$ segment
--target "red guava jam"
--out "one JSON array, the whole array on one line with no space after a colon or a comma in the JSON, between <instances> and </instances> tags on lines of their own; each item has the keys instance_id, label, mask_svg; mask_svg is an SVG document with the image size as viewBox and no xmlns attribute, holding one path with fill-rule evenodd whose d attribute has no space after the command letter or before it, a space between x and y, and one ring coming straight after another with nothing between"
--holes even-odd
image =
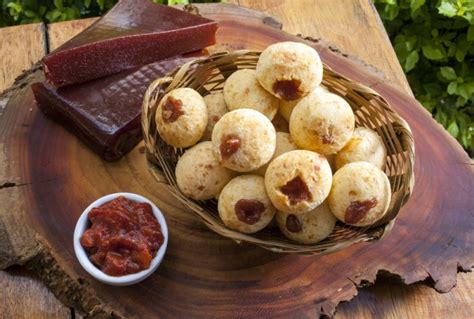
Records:
<instances>
[{"instance_id":1,"label":"red guava jam","mask_svg":"<svg viewBox=\"0 0 474 319\"><path fill-rule=\"evenodd\" d=\"M163 243L164 239L160 225L154 214L150 204L130 200L120 195L115 199L91 210L88 215L88 219L91 225L84 233L80 240L81 244L89 254L90 260L105 273L112 276L122 276L139 272L150 267L151 261Z\"/></svg>"}]
</instances>

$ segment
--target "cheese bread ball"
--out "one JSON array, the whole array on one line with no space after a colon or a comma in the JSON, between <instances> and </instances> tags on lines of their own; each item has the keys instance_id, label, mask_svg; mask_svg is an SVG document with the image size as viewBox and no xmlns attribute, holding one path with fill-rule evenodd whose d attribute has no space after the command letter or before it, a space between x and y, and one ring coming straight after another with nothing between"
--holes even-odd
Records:
<instances>
[{"instance_id":1,"label":"cheese bread ball","mask_svg":"<svg viewBox=\"0 0 474 319\"><path fill-rule=\"evenodd\" d=\"M263 177L256 175L242 175L233 179L225 186L220 195L218 201L218 211L221 219L228 228L245 233L254 233L266 227L272 220L276 211L266 193L264 183Z\"/></svg>"},{"instance_id":2,"label":"cheese bread ball","mask_svg":"<svg viewBox=\"0 0 474 319\"><path fill-rule=\"evenodd\" d=\"M290 101L280 100L279 112L283 117L287 121L289 122L291 114L294 108L298 102L302 100L301 99L297 99L297 100ZM315 91L318 91L322 93L326 93L328 92L326 88L320 86L315 89Z\"/></svg>"},{"instance_id":3,"label":"cheese bread ball","mask_svg":"<svg viewBox=\"0 0 474 319\"><path fill-rule=\"evenodd\" d=\"M352 137L344 147L337 153L335 162L336 166L336 169L338 169L346 164L353 162L364 161L374 164L377 168L383 169L385 165L385 161L387 154L387 152L382 139L376 132L368 128L360 127L355 129Z\"/></svg>"},{"instance_id":4,"label":"cheese bread ball","mask_svg":"<svg viewBox=\"0 0 474 319\"><path fill-rule=\"evenodd\" d=\"M323 73L323 66L318 53L311 47L303 43L291 42L280 42L269 46L260 55L256 68L257 77L261 85L269 92L281 99L286 100L296 100L306 95L321 84Z\"/></svg>"},{"instance_id":5,"label":"cheese bread ball","mask_svg":"<svg viewBox=\"0 0 474 319\"><path fill-rule=\"evenodd\" d=\"M333 185L328 200L329 205L332 212L339 220L347 224L355 226L366 226L371 225L383 218L389 208L391 197L391 190L389 181L385 173L371 163L365 162L355 162L344 165L333 175Z\"/></svg>"},{"instance_id":6,"label":"cheese bread ball","mask_svg":"<svg viewBox=\"0 0 474 319\"><path fill-rule=\"evenodd\" d=\"M163 97L158 106L155 116L155 120L159 134L166 143L175 147L185 148L196 144L201 138L205 131L208 120L207 108L204 100L199 93L192 89L188 88L179 88L171 91Z\"/></svg>"},{"instance_id":7,"label":"cheese bread ball","mask_svg":"<svg viewBox=\"0 0 474 319\"><path fill-rule=\"evenodd\" d=\"M270 120L261 113L251 109L238 109L225 114L216 124L213 131L212 138L213 149L215 157L227 168L240 172L250 172L266 164L272 158L276 145L276 132Z\"/></svg>"},{"instance_id":8,"label":"cheese bread ball","mask_svg":"<svg viewBox=\"0 0 474 319\"><path fill-rule=\"evenodd\" d=\"M225 82L223 90L224 98L229 110L233 110L243 108L249 108L260 112L272 120L277 112L279 105L279 100L263 88L259 83L256 76L256 71L251 69L240 69L242 70L235 71Z\"/></svg>"},{"instance_id":9,"label":"cheese bread ball","mask_svg":"<svg viewBox=\"0 0 474 319\"><path fill-rule=\"evenodd\" d=\"M311 211L301 214L288 214L283 212L277 211L276 218L277 225L285 236L290 239L303 244L311 244L319 242L329 236L332 232L335 226L337 220L331 212L326 201Z\"/></svg>"},{"instance_id":10,"label":"cheese bread ball","mask_svg":"<svg viewBox=\"0 0 474 319\"><path fill-rule=\"evenodd\" d=\"M290 133L295 143L301 148L314 151L324 155L328 154L332 154L342 149L352 136L354 130L355 122L354 114L349 104L340 96L330 93L320 93L320 91L314 91L299 102L294 109L290 118Z\"/></svg>"},{"instance_id":11,"label":"cheese bread ball","mask_svg":"<svg viewBox=\"0 0 474 319\"><path fill-rule=\"evenodd\" d=\"M264 176L269 164L272 160L280 155L288 152L297 149L297 147L292 140L290 134L282 132L277 132L276 135L276 146L274 154L272 158L269 163L266 164L255 171L254 173L258 175Z\"/></svg>"},{"instance_id":12,"label":"cheese bread ball","mask_svg":"<svg viewBox=\"0 0 474 319\"><path fill-rule=\"evenodd\" d=\"M295 150L283 154L275 158L268 167L265 176L265 184L267 192L273 204L277 209L286 213L301 214L309 211L315 208L323 202L328 195L331 188L332 178L332 174L331 169L325 157L317 153L305 150Z\"/></svg>"},{"instance_id":13,"label":"cheese bread ball","mask_svg":"<svg viewBox=\"0 0 474 319\"><path fill-rule=\"evenodd\" d=\"M223 115L229 111L226 105L222 91L218 93L209 94L204 97L204 100L207 107L208 117L208 122L204 133L200 141L210 141L212 136L212 132L215 125L220 119Z\"/></svg>"},{"instance_id":14,"label":"cheese bread ball","mask_svg":"<svg viewBox=\"0 0 474 319\"><path fill-rule=\"evenodd\" d=\"M289 122L291 114L293 110L298 103L302 99L298 99L296 100L290 101L280 100L279 111L282 116L285 120Z\"/></svg>"},{"instance_id":15,"label":"cheese bread ball","mask_svg":"<svg viewBox=\"0 0 474 319\"><path fill-rule=\"evenodd\" d=\"M183 194L190 198L197 200L205 200L217 198L223 188L236 174L236 173L222 166L220 162L215 157L212 151L212 143L208 141L198 144L187 150L179 159L175 169L177 185Z\"/></svg>"}]
</instances>

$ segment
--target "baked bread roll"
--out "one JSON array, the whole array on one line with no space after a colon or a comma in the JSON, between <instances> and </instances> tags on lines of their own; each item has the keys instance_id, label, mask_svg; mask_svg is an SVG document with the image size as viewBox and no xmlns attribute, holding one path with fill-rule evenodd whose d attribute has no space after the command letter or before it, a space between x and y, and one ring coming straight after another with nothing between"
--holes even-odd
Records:
<instances>
[{"instance_id":1,"label":"baked bread roll","mask_svg":"<svg viewBox=\"0 0 474 319\"><path fill-rule=\"evenodd\" d=\"M344 147L337 153L335 161L336 169L338 169L346 164L353 162L363 161L371 163L380 169L384 169L387 152L382 139L376 132L368 128L360 127L355 129L352 137Z\"/></svg>"},{"instance_id":2,"label":"baked bread roll","mask_svg":"<svg viewBox=\"0 0 474 319\"><path fill-rule=\"evenodd\" d=\"M224 188L219 196L218 205L219 216L228 228L245 233L253 233L262 229L268 225L274 217L276 210L271 203L266 193L264 183L263 177L256 175L241 175L231 180Z\"/></svg>"},{"instance_id":3,"label":"baked bread roll","mask_svg":"<svg viewBox=\"0 0 474 319\"><path fill-rule=\"evenodd\" d=\"M276 145L276 132L270 120L261 113L251 109L238 109L225 114L215 125L212 136L213 152L217 159L227 168L240 172L250 172L260 167L269 162L274 153Z\"/></svg>"},{"instance_id":4,"label":"baked bread roll","mask_svg":"<svg viewBox=\"0 0 474 319\"><path fill-rule=\"evenodd\" d=\"M208 116L208 122L204 134L200 141L210 141L212 137L212 132L215 125L220 119L223 115L229 111L226 105L222 91L218 93L209 94L204 97L204 100L207 108Z\"/></svg>"},{"instance_id":5,"label":"baked bread roll","mask_svg":"<svg viewBox=\"0 0 474 319\"><path fill-rule=\"evenodd\" d=\"M171 91L164 96L159 103L155 116L155 120L158 132L165 142L175 147L185 148L194 145L200 140L204 133L208 120L207 108L204 100L199 93L192 89L188 88L178 88Z\"/></svg>"},{"instance_id":6,"label":"baked bread roll","mask_svg":"<svg viewBox=\"0 0 474 319\"><path fill-rule=\"evenodd\" d=\"M301 214L309 211L315 208L323 202L328 195L331 188L332 178L332 173L329 164L324 156L311 151L301 150L295 150L283 154L275 158L268 167L265 176L265 184L267 192L273 204L277 209L286 213Z\"/></svg>"},{"instance_id":7,"label":"baked bread roll","mask_svg":"<svg viewBox=\"0 0 474 319\"><path fill-rule=\"evenodd\" d=\"M295 42L280 42L268 46L260 55L256 68L257 77L261 85L269 92L281 99L286 100L296 100L306 95L320 85L323 75L323 66L319 56L316 50L306 44Z\"/></svg>"},{"instance_id":8,"label":"baked bread roll","mask_svg":"<svg viewBox=\"0 0 474 319\"><path fill-rule=\"evenodd\" d=\"M231 74L224 84L223 92L225 100L229 110L234 110L242 108L246 108L253 109L263 114L271 120L273 119L278 110L279 104L279 100L263 88L259 83L256 76L256 71L251 69L241 69Z\"/></svg>"},{"instance_id":9,"label":"baked bread roll","mask_svg":"<svg viewBox=\"0 0 474 319\"><path fill-rule=\"evenodd\" d=\"M314 244L324 239L330 235L334 229L336 223L336 219L333 214L332 214L326 201L314 209L308 212L301 214L288 214L283 212L277 211L276 218L277 225L285 236L290 239L303 244Z\"/></svg>"},{"instance_id":10,"label":"baked bread roll","mask_svg":"<svg viewBox=\"0 0 474 319\"><path fill-rule=\"evenodd\" d=\"M272 158L269 163L265 164L265 165L255 171L254 173L258 175L264 176L268 167L269 164L272 160L280 155L281 155L290 151L297 150L297 147L292 140L290 134L288 133L281 132L277 132L276 135L276 148Z\"/></svg>"},{"instance_id":11,"label":"baked bread roll","mask_svg":"<svg viewBox=\"0 0 474 319\"><path fill-rule=\"evenodd\" d=\"M385 216L390 204L391 196L390 182L384 172L372 164L367 162L356 162L347 164L342 167L334 174L332 188L328 200L329 205L332 212L340 221L353 226L368 226L373 224Z\"/></svg>"},{"instance_id":12,"label":"baked bread roll","mask_svg":"<svg viewBox=\"0 0 474 319\"><path fill-rule=\"evenodd\" d=\"M290 133L296 145L301 148L317 152L324 155L335 153L342 149L352 136L355 124L355 118L352 110L349 104L340 96L330 93L323 93L318 90L305 97L297 104L292 113L290 119Z\"/></svg>"},{"instance_id":13,"label":"baked bread roll","mask_svg":"<svg viewBox=\"0 0 474 319\"><path fill-rule=\"evenodd\" d=\"M177 184L179 189L188 197L197 200L205 200L217 198L223 188L236 174L236 173L224 167L215 157L212 150L212 143L208 141L198 144L187 150L180 158L177 163L175 170Z\"/></svg>"}]
</instances>

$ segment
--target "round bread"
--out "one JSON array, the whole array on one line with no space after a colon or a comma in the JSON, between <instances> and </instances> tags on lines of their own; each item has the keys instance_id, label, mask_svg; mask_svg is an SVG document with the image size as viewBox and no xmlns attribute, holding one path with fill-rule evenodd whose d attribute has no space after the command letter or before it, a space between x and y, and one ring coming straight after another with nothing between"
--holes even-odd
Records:
<instances>
[{"instance_id":1,"label":"round bread","mask_svg":"<svg viewBox=\"0 0 474 319\"><path fill-rule=\"evenodd\" d=\"M298 103L302 99L299 99L290 101L280 100L279 111L282 116L285 120L289 122L291 114L294 108Z\"/></svg>"},{"instance_id":2,"label":"round bread","mask_svg":"<svg viewBox=\"0 0 474 319\"><path fill-rule=\"evenodd\" d=\"M330 93L321 93L321 91L314 91L299 102L294 109L290 118L290 133L295 143L301 148L317 152L321 154L332 154L342 149L352 136L354 130L355 122L354 114L350 106L344 99L337 95Z\"/></svg>"},{"instance_id":3,"label":"round bread","mask_svg":"<svg viewBox=\"0 0 474 319\"><path fill-rule=\"evenodd\" d=\"M279 100L263 88L259 83L256 76L256 71L251 69L242 69L235 71L226 81L223 90L225 101L229 110L234 110L242 108L246 108L253 109L260 112L272 120L277 112L279 105Z\"/></svg>"},{"instance_id":4,"label":"round bread","mask_svg":"<svg viewBox=\"0 0 474 319\"><path fill-rule=\"evenodd\" d=\"M334 174L332 188L328 200L329 205L332 212L340 221L353 226L366 226L371 225L383 218L389 208L391 197L390 183L385 173L371 163L365 162L356 162L347 164L342 167Z\"/></svg>"},{"instance_id":5,"label":"round bread","mask_svg":"<svg viewBox=\"0 0 474 319\"><path fill-rule=\"evenodd\" d=\"M297 103L302 100L301 99L297 99L292 101L280 100L279 111L285 120L289 122L291 115L292 112ZM317 87L316 87L315 91L318 91L322 93L326 93L328 92L326 88L319 86Z\"/></svg>"},{"instance_id":6,"label":"round bread","mask_svg":"<svg viewBox=\"0 0 474 319\"><path fill-rule=\"evenodd\" d=\"M218 205L219 216L228 228L245 233L253 233L262 229L268 225L274 217L276 210L271 203L266 193L264 183L263 177L256 175L241 175L231 180L224 188L219 196Z\"/></svg>"},{"instance_id":7,"label":"round bread","mask_svg":"<svg viewBox=\"0 0 474 319\"><path fill-rule=\"evenodd\" d=\"M183 194L190 198L197 200L205 200L217 198L223 188L236 174L236 173L222 166L220 162L215 157L212 151L212 143L208 141L197 144L189 149L182 155L178 161L175 169L177 185Z\"/></svg>"},{"instance_id":8,"label":"round bread","mask_svg":"<svg viewBox=\"0 0 474 319\"><path fill-rule=\"evenodd\" d=\"M380 169L384 169L387 152L382 139L376 132L368 128L360 127L355 129L352 137L344 147L337 153L335 163L337 169L349 163L354 162L363 161L371 163Z\"/></svg>"},{"instance_id":9,"label":"round bread","mask_svg":"<svg viewBox=\"0 0 474 319\"><path fill-rule=\"evenodd\" d=\"M303 150L295 150L283 154L275 158L269 165L265 175L265 184L267 192L273 204L277 209L286 213L301 214L309 211L315 208L323 202L330 192L332 180L332 174L331 169L325 157L314 152Z\"/></svg>"},{"instance_id":10,"label":"round bread","mask_svg":"<svg viewBox=\"0 0 474 319\"><path fill-rule=\"evenodd\" d=\"M257 63L256 72L258 80L265 89L277 97L284 100L296 100L308 94L321 83L323 74L323 66L318 53L311 47L303 43L291 42L280 42L271 45L262 52Z\"/></svg>"},{"instance_id":11,"label":"round bread","mask_svg":"<svg viewBox=\"0 0 474 319\"><path fill-rule=\"evenodd\" d=\"M258 175L264 176L268 167L269 164L272 160L280 155L288 152L297 149L297 147L292 140L290 134L288 133L281 132L277 132L276 135L276 146L275 151L272 158L269 163L268 163L256 170L254 173Z\"/></svg>"},{"instance_id":12,"label":"round bread","mask_svg":"<svg viewBox=\"0 0 474 319\"><path fill-rule=\"evenodd\" d=\"M205 131L208 120L207 108L204 100L199 93L192 89L188 88L178 88L171 91L163 97L159 103L155 116L155 120L158 131L160 135L166 143L175 147L185 148L196 144L201 138Z\"/></svg>"},{"instance_id":13,"label":"round bread","mask_svg":"<svg viewBox=\"0 0 474 319\"><path fill-rule=\"evenodd\" d=\"M212 136L212 132L215 125L220 119L223 115L229 111L226 105L222 91L214 94L209 94L204 97L204 100L207 107L208 117L208 122L204 133L200 141L210 141Z\"/></svg>"},{"instance_id":14,"label":"round bread","mask_svg":"<svg viewBox=\"0 0 474 319\"><path fill-rule=\"evenodd\" d=\"M276 132L270 120L261 113L251 109L238 109L225 114L215 125L212 136L212 141L214 154L222 163L225 167L240 172L250 172L264 165L270 160L274 153L276 145Z\"/></svg>"},{"instance_id":15,"label":"round bread","mask_svg":"<svg viewBox=\"0 0 474 319\"><path fill-rule=\"evenodd\" d=\"M332 232L336 223L336 219L333 214L332 214L326 201L311 211L301 214L288 214L283 212L277 211L276 218L277 225L285 236L290 239L303 244L311 244L319 242L329 236Z\"/></svg>"}]
</instances>

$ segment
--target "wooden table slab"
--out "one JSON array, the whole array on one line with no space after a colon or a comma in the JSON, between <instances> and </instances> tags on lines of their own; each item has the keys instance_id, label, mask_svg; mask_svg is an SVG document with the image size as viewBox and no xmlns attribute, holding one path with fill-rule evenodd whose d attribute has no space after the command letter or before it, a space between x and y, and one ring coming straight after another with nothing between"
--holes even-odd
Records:
<instances>
[{"instance_id":1,"label":"wooden table slab","mask_svg":"<svg viewBox=\"0 0 474 319\"><path fill-rule=\"evenodd\" d=\"M383 71L385 76L407 92L411 92L376 12L369 1L352 1L349 7L344 1L318 1L318 6L314 6L314 1L283 1L239 1L240 5L250 6L267 12L279 18L288 32L318 38L322 38L334 44L334 48L358 58L362 61L369 61L373 67ZM424 285L415 285L406 287L384 280L382 285L377 283L374 287L361 291L359 297L349 303L343 304L339 309L339 316L344 317L416 317L444 317L449 314L455 317L467 317L474 314L473 277L464 274L459 276L458 288L447 294L440 295ZM48 28L49 42L45 37L42 24L0 29L2 67L0 71L0 90L10 85L13 79L22 69L26 69L35 61L41 58L47 47L54 48L90 23L90 19L50 25ZM8 288L3 290L9 302L0 307L0 311L7 316L18 317L48 317L55 312L61 317L70 315L69 309L64 308L40 283L30 277L21 270L16 269L11 271L1 273L0 282ZM40 296L37 298L28 298L23 295L23 289L29 289L29 296ZM0 180L0 187L5 188L22 186L5 184ZM371 39L360 41L370 29ZM19 39L34 39L34 41L19 41ZM23 302L11 302L19 299Z\"/></svg>"}]
</instances>

